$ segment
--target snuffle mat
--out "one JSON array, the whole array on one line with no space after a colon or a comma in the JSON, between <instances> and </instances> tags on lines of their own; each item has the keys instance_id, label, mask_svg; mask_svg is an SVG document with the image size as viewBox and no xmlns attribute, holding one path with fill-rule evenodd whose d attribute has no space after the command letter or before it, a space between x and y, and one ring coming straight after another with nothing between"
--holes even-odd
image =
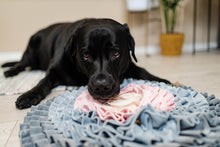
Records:
<instances>
[{"instance_id":1,"label":"snuffle mat","mask_svg":"<svg viewBox=\"0 0 220 147\"><path fill-rule=\"evenodd\" d=\"M47 102L36 106L32 106L31 110L24 119L24 123L20 125L20 130L19 134L20 138L21 146L26 147L44 147L48 146L55 147L60 146L64 147L87 146L131 146L129 147L155 146L220 146L220 99L216 99L214 95L208 96L208 93L199 93L188 87L174 87L167 84L142 80L126 79L121 85L121 89L132 83L143 85L144 84L154 87L158 87L171 93L174 97L175 106L172 110L166 111L158 111L149 104L146 105L132 115L123 123L111 119L103 121L93 109L87 112L78 109L74 110L74 105L76 98L88 87L80 87L70 92L69 91L60 96L47 101Z\"/></svg>"}]
</instances>

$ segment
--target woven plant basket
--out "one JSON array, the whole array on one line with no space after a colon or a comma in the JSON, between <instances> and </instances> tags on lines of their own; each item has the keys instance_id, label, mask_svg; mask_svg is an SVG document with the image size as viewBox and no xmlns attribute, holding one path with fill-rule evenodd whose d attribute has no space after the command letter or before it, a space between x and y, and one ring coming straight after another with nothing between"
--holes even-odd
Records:
<instances>
[{"instance_id":1,"label":"woven plant basket","mask_svg":"<svg viewBox=\"0 0 220 147\"><path fill-rule=\"evenodd\" d=\"M170 56L174 56L179 55L182 53L182 47L184 39L184 34L182 33L177 33L175 34L160 34L160 38L161 52L162 55Z\"/></svg>"}]
</instances>

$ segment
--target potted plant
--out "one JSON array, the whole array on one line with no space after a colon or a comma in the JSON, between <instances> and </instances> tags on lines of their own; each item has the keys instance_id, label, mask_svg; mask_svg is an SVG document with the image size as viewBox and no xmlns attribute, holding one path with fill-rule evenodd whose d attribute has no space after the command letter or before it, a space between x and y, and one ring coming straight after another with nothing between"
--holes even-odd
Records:
<instances>
[{"instance_id":1,"label":"potted plant","mask_svg":"<svg viewBox=\"0 0 220 147\"><path fill-rule=\"evenodd\" d=\"M164 33L160 34L160 39L161 51L162 55L171 55L169 56L176 55L180 55L182 51L182 47L184 39L184 34L175 32L175 28L177 20L177 9L181 0L160 0L162 16L165 24L165 27L166 33Z\"/></svg>"}]
</instances>

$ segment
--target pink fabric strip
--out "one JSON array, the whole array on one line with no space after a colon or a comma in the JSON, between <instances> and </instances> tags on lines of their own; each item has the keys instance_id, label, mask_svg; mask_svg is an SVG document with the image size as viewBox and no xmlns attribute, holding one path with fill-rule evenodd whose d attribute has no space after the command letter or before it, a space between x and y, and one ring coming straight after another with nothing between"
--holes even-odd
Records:
<instances>
[{"instance_id":1,"label":"pink fabric strip","mask_svg":"<svg viewBox=\"0 0 220 147\"><path fill-rule=\"evenodd\" d=\"M74 105L74 109L80 109L87 112L91 110L95 110L100 118L104 121L108 119L113 119L119 122L123 122L134 113L138 111L139 109L148 104L151 104L153 108L154 108L159 111L168 111L174 108L175 106L174 100L174 96L170 93L165 90L161 89L158 87L153 87L146 85L128 84L125 88L121 90L119 95L110 100L105 104L100 103L94 99L93 98L86 89L76 100Z\"/></svg>"}]
</instances>

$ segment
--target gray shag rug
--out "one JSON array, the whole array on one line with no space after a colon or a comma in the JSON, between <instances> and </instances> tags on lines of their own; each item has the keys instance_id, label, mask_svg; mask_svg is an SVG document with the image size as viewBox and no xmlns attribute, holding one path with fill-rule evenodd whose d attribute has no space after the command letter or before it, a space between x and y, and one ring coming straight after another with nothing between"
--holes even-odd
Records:
<instances>
[{"instance_id":1,"label":"gray shag rug","mask_svg":"<svg viewBox=\"0 0 220 147\"><path fill-rule=\"evenodd\" d=\"M46 103L40 104L31 108L31 110L24 119L24 123L20 125L20 130L19 134L20 138L21 146L26 147L44 147L48 146L55 147L60 146L64 147L87 146L131 146L129 147L155 146L220 146L220 99L216 99L214 95L207 96L209 95L206 93L199 93L188 87L174 87L163 83L140 80L127 79L121 84L121 88L124 88L128 83L145 84L155 87L156 86L169 92L175 97L175 108L167 112L163 111L161 112L157 111L149 104L143 107L137 112L130 117L123 123L119 123L113 120L102 121L98 116L95 111L83 112L78 110L74 110L74 105L75 99L88 87L80 87L70 92L67 92L60 96L47 101Z\"/></svg>"}]
</instances>

